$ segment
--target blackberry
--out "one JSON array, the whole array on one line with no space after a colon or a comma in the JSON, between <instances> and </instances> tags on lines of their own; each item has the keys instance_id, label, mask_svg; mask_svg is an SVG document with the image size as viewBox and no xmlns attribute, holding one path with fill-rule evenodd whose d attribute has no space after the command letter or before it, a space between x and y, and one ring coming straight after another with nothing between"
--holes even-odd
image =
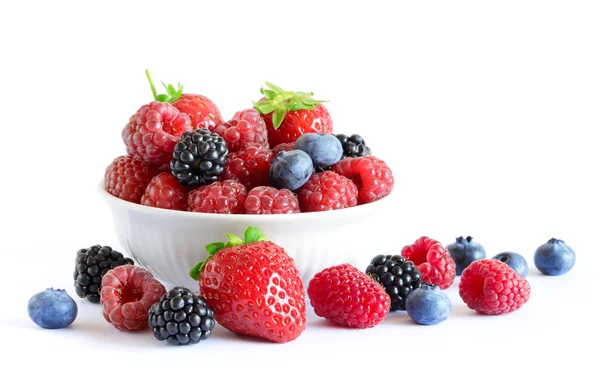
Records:
<instances>
[{"instance_id":1,"label":"blackberry","mask_svg":"<svg viewBox=\"0 0 600 378\"><path fill-rule=\"evenodd\" d=\"M403 257L399 255L376 255L372 260L365 273L384 287L391 300L391 311L402 310L406 310L406 299L411 292L421 286L421 274L412 261L408 261Z\"/></svg>"},{"instance_id":2,"label":"blackberry","mask_svg":"<svg viewBox=\"0 0 600 378\"><path fill-rule=\"evenodd\" d=\"M221 136L206 129L202 128L196 130L186 132L181 136L181 140L175 145L170 166L172 173L183 185L192 186L197 186L206 185L217 181L223 171L229 152L226 146L226 142Z\"/></svg>"},{"instance_id":3,"label":"blackberry","mask_svg":"<svg viewBox=\"0 0 600 378\"><path fill-rule=\"evenodd\" d=\"M349 137L344 134L337 134L336 137L341 142L343 149L343 154L342 158L349 157L354 158L364 156L371 155L371 151L364 140L360 135L354 134Z\"/></svg>"},{"instance_id":4,"label":"blackberry","mask_svg":"<svg viewBox=\"0 0 600 378\"><path fill-rule=\"evenodd\" d=\"M96 245L89 248L78 250L75 262L75 270L73 275L76 294L82 298L86 298L93 303L99 303L102 277L111 269L126 264L132 265L135 263L129 258L125 258L122 253L118 252L107 246Z\"/></svg>"},{"instance_id":5,"label":"blackberry","mask_svg":"<svg viewBox=\"0 0 600 378\"><path fill-rule=\"evenodd\" d=\"M153 304L149 310L148 323L151 328L156 339L160 341L166 340L170 345L182 345L195 344L210 337L215 324L214 313L212 309L208 307L204 299L200 296L196 296L188 289L184 287L175 287L162 296L159 301Z\"/></svg>"}]
</instances>

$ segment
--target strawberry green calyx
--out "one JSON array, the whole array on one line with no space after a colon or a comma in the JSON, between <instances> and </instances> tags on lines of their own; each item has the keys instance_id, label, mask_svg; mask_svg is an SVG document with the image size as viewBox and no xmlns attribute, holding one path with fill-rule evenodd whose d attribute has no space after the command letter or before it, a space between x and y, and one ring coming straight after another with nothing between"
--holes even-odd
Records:
<instances>
[{"instance_id":1,"label":"strawberry green calyx","mask_svg":"<svg viewBox=\"0 0 600 378\"><path fill-rule=\"evenodd\" d=\"M195 280L198 280L203 267L211 257L221 250L230 247L234 247L255 242L268 240L266 236L256 227L251 226L246 229L243 240L237 236L232 234L226 233L228 239L227 243L221 242L217 242L209 244L205 247L209 255L207 259L198 263L188 274Z\"/></svg>"},{"instance_id":2,"label":"strawberry green calyx","mask_svg":"<svg viewBox=\"0 0 600 378\"><path fill-rule=\"evenodd\" d=\"M280 126L287 112L301 110L300 109L311 110L325 101L321 100L315 100L313 92L301 92L285 91L281 88L267 81L266 84L267 88L262 87L260 91L264 98L263 100L253 102L253 105L258 112L262 114L266 114L273 113L272 122L275 129Z\"/></svg>"},{"instance_id":3,"label":"strawberry green calyx","mask_svg":"<svg viewBox=\"0 0 600 378\"><path fill-rule=\"evenodd\" d=\"M177 86L177 90L172 84L165 85L162 81L161 83L166 90L167 94L158 94L152 79L148 70L145 71L147 77L155 100L161 102L165 102L172 103L178 99L179 99L183 92L183 87L178 81Z\"/></svg>"}]
</instances>

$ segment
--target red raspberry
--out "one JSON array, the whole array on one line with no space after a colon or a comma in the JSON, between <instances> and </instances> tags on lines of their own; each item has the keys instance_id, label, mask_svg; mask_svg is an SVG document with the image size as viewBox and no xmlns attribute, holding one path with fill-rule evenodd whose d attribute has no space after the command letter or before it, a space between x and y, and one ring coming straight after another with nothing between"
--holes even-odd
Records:
<instances>
[{"instance_id":1,"label":"red raspberry","mask_svg":"<svg viewBox=\"0 0 600 378\"><path fill-rule=\"evenodd\" d=\"M171 173L160 173L152 179L146 188L144 194L141 199L141 204L147 206L167 209L180 210L185 211L187 208L187 199L188 189L181 184Z\"/></svg>"},{"instance_id":2,"label":"red raspberry","mask_svg":"<svg viewBox=\"0 0 600 378\"><path fill-rule=\"evenodd\" d=\"M223 122L221 114L216 105L208 98L204 96L195 94L182 94L179 98L172 103L173 106L179 110L179 111L188 115L193 129L204 128L214 131L215 127Z\"/></svg>"},{"instance_id":3,"label":"red raspberry","mask_svg":"<svg viewBox=\"0 0 600 378\"><path fill-rule=\"evenodd\" d=\"M355 184L349 179L331 171L324 172L312 175L306 183L299 189L298 194L300 207L303 212L311 212L341 209L356 206L357 202L358 190Z\"/></svg>"},{"instance_id":4,"label":"red raspberry","mask_svg":"<svg viewBox=\"0 0 600 378\"><path fill-rule=\"evenodd\" d=\"M230 152L235 152L246 148L254 144L262 145L268 148L269 146L266 127L265 123L256 109L248 109L235 113L232 119L226 122L221 124L214 128L214 132L218 134L225 139L228 148Z\"/></svg>"},{"instance_id":5,"label":"red raspberry","mask_svg":"<svg viewBox=\"0 0 600 378\"><path fill-rule=\"evenodd\" d=\"M290 151L295 149L295 143L280 143L271 149L272 153L273 151L273 156L277 156L278 153L282 151Z\"/></svg>"},{"instance_id":6,"label":"red raspberry","mask_svg":"<svg viewBox=\"0 0 600 378\"><path fill-rule=\"evenodd\" d=\"M102 279L101 301L104 318L110 323L122 331L130 331L144 328L148 326L148 312L151 306L160 299L161 296L166 293L165 287L157 280L153 277L151 273L139 267L131 265L123 265L115 268L107 272Z\"/></svg>"},{"instance_id":7,"label":"red raspberry","mask_svg":"<svg viewBox=\"0 0 600 378\"><path fill-rule=\"evenodd\" d=\"M309 283L308 290L308 295L316 314L340 325L355 328L371 328L378 324L388 315L390 307L390 298L382 286L370 278L364 273L349 264L344 264L328 268L316 274Z\"/></svg>"},{"instance_id":8,"label":"red raspberry","mask_svg":"<svg viewBox=\"0 0 600 378\"><path fill-rule=\"evenodd\" d=\"M192 130L190 119L188 115L181 112L171 104L164 102L157 102L155 101L143 106L130 118L129 122L122 131L122 138L127 148L127 153L147 162L155 164L162 164L171 162L174 147L180 137L184 132Z\"/></svg>"},{"instance_id":9,"label":"red raspberry","mask_svg":"<svg viewBox=\"0 0 600 378\"><path fill-rule=\"evenodd\" d=\"M115 159L105 170L104 185L107 192L117 197L130 202L139 203L146 187L151 180L155 173L153 167L147 163L137 160L130 156L122 156Z\"/></svg>"},{"instance_id":10,"label":"red raspberry","mask_svg":"<svg viewBox=\"0 0 600 378\"><path fill-rule=\"evenodd\" d=\"M491 315L498 315L512 312L518 309L529 300L530 294L530 286L527 280L523 278L513 270L506 264L498 260L490 259L473 261L463 272L459 284L459 294L468 307L484 314Z\"/></svg>"},{"instance_id":11,"label":"red raspberry","mask_svg":"<svg viewBox=\"0 0 600 378\"><path fill-rule=\"evenodd\" d=\"M229 214L237 214L244 213L244 205L247 195L247 189L241 184L233 180L227 180L222 182L215 182L209 185L201 187L191 192L188 196L188 202L189 210L193 212Z\"/></svg>"},{"instance_id":12,"label":"red raspberry","mask_svg":"<svg viewBox=\"0 0 600 378\"><path fill-rule=\"evenodd\" d=\"M359 189L358 202L362 204L373 202L389 195L392 190L394 183L392 172L385 162L373 156L365 156L356 158L345 158L331 168L333 171L351 179L355 182Z\"/></svg>"},{"instance_id":13,"label":"red raspberry","mask_svg":"<svg viewBox=\"0 0 600 378\"><path fill-rule=\"evenodd\" d=\"M244 205L247 214L288 214L300 212L298 200L294 193L286 189L279 190L272 187L260 186L254 188L249 192Z\"/></svg>"},{"instance_id":14,"label":"red raspberry","mask_svg":"<svg viewBox=\"0 0 600 378\"><path fill-rule=\"evenodd\" d=\"M273 154L269 148L261 145L252 145L243 150L230 154L220 179L223 180L233 179L243 184L249 190L258 186L269 186L269 172L271 164L273 158Z\"/></svg>"},{"instance_id":15,"label":"red raspberry","mask_svg":"<svg viewBox=\"0 0 600 378\"><path fill-rule=\"evenodd\" d=\"M456 276L456 265L449 252L441 243L433 239L423 236L412 245L405 246L401 251L401 255L415 264L422 274L422 281L428 283L438 286L443 290L451 286Z\"/></svg>"}]
</instances>

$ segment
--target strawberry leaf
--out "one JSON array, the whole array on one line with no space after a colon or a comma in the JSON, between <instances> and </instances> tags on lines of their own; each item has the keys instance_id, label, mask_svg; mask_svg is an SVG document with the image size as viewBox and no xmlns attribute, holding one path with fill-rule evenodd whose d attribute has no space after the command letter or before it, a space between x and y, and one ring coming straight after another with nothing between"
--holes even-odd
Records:
<instances>
[{"instance_id":1,"label":"strawberry leaf","mask_svg":"<svg viewBox=\"0 0 600 378\"><path fill-rule=\"evenodd\" d=\"M272 121L272 122L275 129L279 128L286 114L286 109L284 108L276 108L273 114Z\"/></svg>"},{"instance_id":2,"label":"strawberry leaf","mask_svg":"<svg viewBox=\"0 0 600 378\"><path fill-rule=\"evenodd\" d=\"M146 70L145 72L152 91L153 96L156 101L163 102L173 103L175 101L180 98L183 93L183 87L179 82L178 85L177 90L175 90L174 86L170 84L167 85L163 82L161 82L167 93L168 94L157 94L156 88L150 75L149 70Z\"/></svg>"},{"instance_id":3,"label":"strawberry leaf","mask_svg":"<svg viewBox=\"0 0 600 378\"><path fill-rule=\"evenodd\" d=\"M227 233L226 234L228 238L228 242L226 246L228 247L232 247L239 246L245 243L244 242L244 241L238 237L238 236Z\"/></svg>"},{"instance_id":4,"label":"strawberry leaf","mask_svg":"<svg viewBox=\"0 0 600 378\"><path fill-rule=\"evenodd\" d=\"M215 242L210 244L209 244L205 247L208 252L209 256L213 256L216 253L222 249L226 247L226 244L222 242Z\"/></svg>"},{"instance_id":5,"label":"strawberry leaf","mask_svg":"<svg viewBox=\"0 0 600 378\"><path fill-rule=\"evenodd\" d=\"M272 103L268 102L254 102L253 104L255 108L259 113L264 114L268 114L274 111L276 107Z\"/></svg>"},{"instance_id":6,"label":"strawberry leaf","mask_svg":"<svg viewBox=\"0 0 600 378\"><path fill-rule=\"evenodd\" d=\"M200 273L205 263L203 260L202 262L200 262L195 266L193 267L189 273L190 277L195 280L198 281L199 279Z\"/></svg>"},{"instance_id":7,"label":"strawberry leaf","mask_svg":"<svg viewBox=\"0 0 600 378\"><path fill-rule=\"evenodd\" d=\"M246 244L259 241L266 241L268 240L266 236L257 227L251 226L246 229L244 236L244 244Z\"/></svg>"}]
</instances>

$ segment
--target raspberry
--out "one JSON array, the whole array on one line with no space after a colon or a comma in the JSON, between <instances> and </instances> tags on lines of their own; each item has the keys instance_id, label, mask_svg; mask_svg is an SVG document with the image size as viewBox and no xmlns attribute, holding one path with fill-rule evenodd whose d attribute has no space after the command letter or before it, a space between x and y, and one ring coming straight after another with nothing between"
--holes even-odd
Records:
<instances>
[{"instance_id":1,"label":"raspberry","mask_svg":"<svg viewBox=\"0 0 600 378\"><path fill-rule=\"evenodd\" d=\"M273 156L270 149L261 145L252 145L243 150L232 153L229 157L221 176L221 180L225 180L232 179L237 181L244 185L249 190L258 186L269 186L269 172Z\"/></svg>"},{"instance_id":2,"label":"raspberry","mask_svg":"<svg viewBox=\"0 0 600 378\"><path fill-rule=\"evenodd\" d=\"M122 132L122 138L127 148L128 154L145 161L149 163L158 164L169 163L176 143L184 132L192 130L190 119L188 115L181 112L171 104L164 102L157 102L155 101L141 107L130 119L128 124L124 128Z\"/></svg>"},{"instance_id":3,"label":"raspberry","mask_svg":"<svg viewBox=\"0 0 600 378\"><path fill-rule=\"evenodd\" d=\"M268 148L269 147L266 127L265 123L256 109L248 109L235 113L232 119L217 126L213 131L225 139L228 148L230 152L235 152L246 148L253 144L263 145Z\"/></svg>"},{"instance_id":4,"label":"raspberry","mask_svg":"<svg viewBox=\"0 0 600 378\"><path fill-rule=\"evenodd\" d=\"M443 290L451 286L456 276L456 267L455 263L447 249L439 242L433 239L423 236L412 245L405 246L401 251L401 255L415 264L420 271L422 276L421 281L438 286Z\"/></svg>"},{"instance_id":5,"label":"raspberry","mask_svg":"<svg viewBox=\"0 0 600 378\"><path fill-rule=\"evenodd\" d=\"M530 286L527 280L523 278L507 265L499 260L487 259L474 261L463 271L459 286L459 294L468 307L484 314L491 315L498 315L512 312L520 308L523 304L527 302L530 296Z\"/></svg>"},{"instance_id":6,"label":"raspberry","mask_svg":"<svg viewBox=\"0 0 600 378\"><path fill-rule=\"evenodd\" d=\"M215 127L223 122L221 114L216 105L208 98L204 96L195 94L183 94L171 104L180 111L188 115L193 129L203 128L207 128L211 131L214 131Z\"/></svg>"},{"instance_id":7,"label":"raspberry","mask_svg":"<svg viewBox=\"0 0 600 378\"><path fill-rule=\"evenodd\" d=\"M389 195L392 190L394 183L392 172L385 162L372 156L365 156L356 158L345 158L332 167L333 171L351 179L355 182L359 190L358 200L360 204L370 203Z\"/></svg>"},{"instance_id":8,"label":"raspberry","mask_svg":"<svg viewBox=\"0 0 600 378\"><path fill-rule=\"evenodd\" d=\"M249 192L244 205L247 214L284 214L299 213L299 203L294 193L286 189L278 189L271 187L262 186L254 188Z\"/></svg>"},{"instance_id":9,"label":"raspberry","mask_svg":"<svg viewBox=\"0 0 600 378\"><path fill-rule=\"evenodd\" d=\"M370 328L378 324L388 315L390 308L390 298L382 286L348 263L332 267L327 268L315 275L313 279L309 282L308 295L316 314L340 325L355 328Z\"/></svg>"},{"instance_id":10,"label":"raspberry","mask_svg":"<svg viewBox=\"0 0 600 378\"><path fill-rule=\"evenodd\" d=\"M107 192L117 197L130 202L139 203L146 187L149 183L154 175L154 169L147 163L137 160L130 156L122 156L115 159L105 170L104 185Z\"/></svg>"},{"instance_id":11,"label":"raspberry","mask_svg":"<svg viewBox=\"0 0 600 378\"><path fill-rule=\"evenodd\" d=\"M277 156L278 153L282 151L290 151L295 149L295 143L280 143L271 149L272 153L273 151L273 156Z\"/></svg>"},{"instance_id":12,"label":"raspberry","mask_svg":"<svg viewBox=\"0 0 600 378\"><path fill-rule=\"evenodd\" d=\"M191 192L188 196L188 204L190 211L194 212L228 214L239 214L244 212L244 205L247 195L247 190L243 185L233 180L228 180L221 182L217 182L197 189Z\"/></svg>"},{"instance_id":13,"label":"raspberry","mask_svg":"<svg viewBox=\"0 0 600 378\"><path fill-rule=\"evenodd\" d=\"M171 173L160 173L152 179L146 188L144 194L141 199L141 204L147 206L168 209L185 211L187 208L187 197L188 191Z\"/></svg>"},{"instance_id":14,"label":"raspberry","mask_svg":"<svg viewBox=\"0 0 600 378\"><path fill-rule=\"evenodd\" d=\"M333 210L356 206L357 202L358 190L355 184L349 179L331 171L315 174L300 188L298 192L300 207L303 212L311 212Z\"/></svg>"},{"instance_id":15,"label":"raspberry","mask_svg":"<svg viewBox=\"0 0 600 378\"><path fill-rule=\"evenodd\" d=\"M130 331L144 328L148 326L148 312L151 306L160 299L161 296L166 293L165 287L157 280L153 277L151 273L139 267L131 265L121 265L107 272L102 279L101 300L103 315L106 320L122 331Z\"/></svg>"}]
</instances>

